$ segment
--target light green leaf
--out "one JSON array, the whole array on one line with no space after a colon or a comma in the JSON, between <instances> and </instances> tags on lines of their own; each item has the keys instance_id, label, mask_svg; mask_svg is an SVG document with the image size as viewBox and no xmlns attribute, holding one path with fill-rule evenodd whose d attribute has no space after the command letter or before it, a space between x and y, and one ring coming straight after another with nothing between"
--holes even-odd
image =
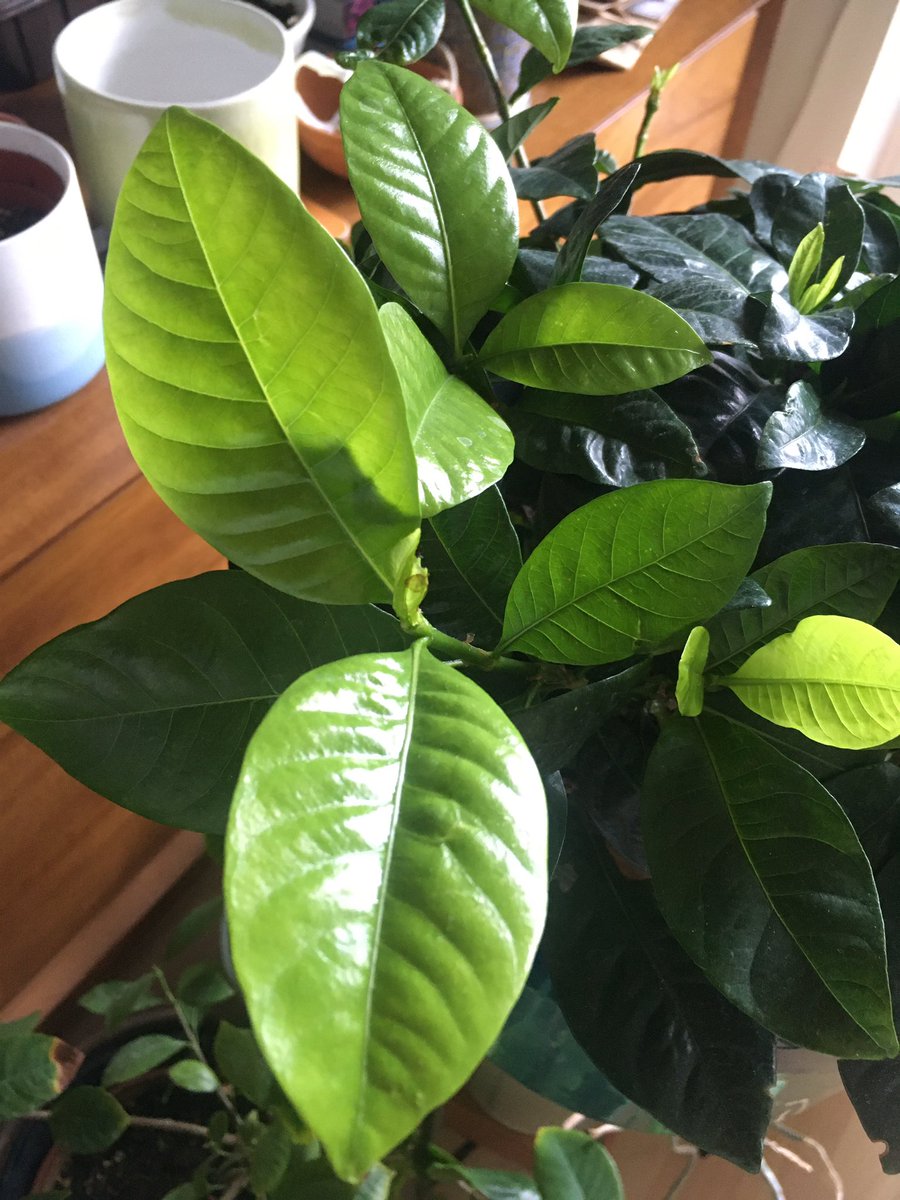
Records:
<instances>
[{"instance_id":1,"label":"light green leaf","mask_svg":"<svg viewBox=\"0 0 900 1200\"><path fill-rule=\"evenodd\" d=\"M703 674L708 656L710 640L708 630L700 625L690 631L679 661L676 694L678 709L683 717L697 717L703 711L704 691Z\"/></svg>"},{"instance_id":2,"label":"light green leaf","mask_svg":"<svg viewBox=\"0 0 900 1200\"><path fill-rule=\"evenodd\" d=\"M339 1176L355 1181L463 1083L490 1046L524 983L543 923L546 900L546 805L541 778L520 736L505 715L473 682L430 656L421 641L401 655L359 655L306 674L277 702L251 741L232 811L228 837L225 888L235 966L259 1043L283 1088L321 1142Z\"/></svg>"},{"instance_id":3,"label":"light green leaf","mask_svg":"<svg viewBox=\"0 0 900 1200\"><path fill-rule=\"evenodd\" d=\"M51 1109L50 1126L55 1141L77 1154L89 1154L101 1152L113 1144L129 1126L129 1116L118 1101L100 1087L80 1086L67 1090Z\"/></svg>"},{"instance_id":4,"label":"light green leaf","mask_svg":"<svg viewBox=\"0 0 900 1200\"><path fill-rule=\"evenodd\" d=\"M690 955L728 999L770 1031L795 1044L846 1057L880 1058L897 1052L888 985L883 921L871 869L847 815L821 784L755 734L707 710L698 719L673 718L667 721L648 761L642 796L642 826L654 891L667 922Z\"/></svg>"},{"instance_id":5,"label":"light green leaf","mask_svg":"<svg viewBox=\"0 0 900 1200\"><path fill-rule=\"evenodd\" d=\"M802 312L801 301L813 276L819 267L825 242L825 233L824 226L820 221L800 242L792 258L788 271L789 297L792 304Z\"/></svg>"},{"instance_id":6,"label":"light green leaf","mask_svg":"<svg viewBox=\"0 0 900 1200\"><path fill-rule=\"evenodd\" d=\"M367 229L382 260L409 297L438 327L459 355L469 334L508 280L517 252L518 212L512 184L502 153L478 121L442 90L410 71L382 63L363 62L341 93L341 126L350 179Z\"/></svg>"},{"instance_id":7,"label":"light green leaf","mask_svg":"<svg viewBox=\"0 0 900 1200\"><path fill-rule=\"evenodd\" d=\"M322 663L365 650L403 648L406 642L395 619L373 606L328 607L291 598L242 571L217 571L163 585L130 600L101 620L72 629L39 648L0 682L0 718L44 750L82 783L117 803L154 821L222 835L246 742L273 701L300 673Z\"/></svg>"},{"instance_id":8,"label":"light green leaf","mask_svg":"<svg viewBox=\"0 0 900 1200\"><path fill-rule=\"evenodd\" d=\"M0 1039L0 1121L11 1120L40 1107L59 1093L61 1085L59 1067L56 1058L57 1040L47 1035L30 1032L6 1032Z\"/></svg>"},{"instance_id":9,"label":"light green leaf","mask_svg":"<svg viewBox=\"0 0 900 1200\"><path fill-rule=\"evenodd\" d=\"M535 1177L543 1200L624 1200L622 1182L616 1164L604 1147L587 1133L578 1130L547 1127L539 1130L535 1139L534 1152L534 1167Z\"/></svg>"},{"instance_id":10,"label":"light green leaf","mask_svg":"<svg viewBox=\"0 0 900 1200\"><path fill-rule=\"evenodd\" d=\"M169 109L154 129L125 180L113 226L106 271L105 331L110 383L129 446L149 481L180 518L234 562L273 585L296 596L339 604L385 601L413 553L418 531L417 483L400 388L367 286L338 245L264 165L222 131L181 109Z\"/></svg>"},{"instance_id":11,"label":"light green leaf","mask_svg":"<svg viewBox=\"0 0 900 1200\"><path fill-rule=\"evenodd\" d=\"M217 1090L218 1080L214 1072L204 1063L198 1060L186 1059L177 1063L169 1069L169 1075L173 1083L188 1091L196 1093L211 1093Z\"/></svg>"},{"instance_id":12,"label":"light green leaf","mask_svg":"<svg viewBox=\"0 0 900 1200\"><path fill-rule=\"evenodd\" d=\"M488 16L512 28L553 64L554 72L559 72L567 63L572 47L578 13L578 0L473 0L475 7Z\"/></svg>"},{"instance_id":13,"label":"light green leaf","mask_svg":"<svg viewBox=\"0 0 900 1200\"><path fill-rule=\"evenodd\" d=\"M882 745L900 736L900 646L885 633L861 621L834 615L809 617L801 621L792 633L782 635L755 651L734 674L721 680L749 709L778 725L794 729L823 744L850 749L864 749Z\"/></svg>"},{"instance_id":14,"label":"light green leaf","mask_svg":"<svg viewBox=\"0 0 900 1200\"><path fill-rule=\"evenodd\" d=\"M667 383L710 361L709 351L688 323L661 301L638 291L617 285L579 282L553 287L523 301L504 317L485 342L479 357L482 366L503 377L541 389L588 395L618 395Z\"/></svg>"},{"instance_id":15,"label":"light green leaf","mask_svg":"<svg viewBox=\"0 0 900 1200\"><path fill-rule=\"evenodd\" d=\"M804 315L813 313L827 301L835 290L846 259L841 255L832 264L821 281L809 286L802 297L797 310Z\"/></svg>"},{"instance_id":16,"label":"light green leaf","mask_svg":"<svg viewBox=\"0 0 900 1200\"><path fill-rule=\"evenodd\" d=\"M709 623L711 642L709 665L720 673L727 673L737 668L757 646L792 628L804 617L831 614L840 615L871 623L877 620L900 580L900 549L892 546L853 542L802 548L785 555L755 572L752 578L772 600L771 606L718 613Z\"/></svg>"},{"instance_id":17,"label":"light green leaf","mask_svg":"<svg viewBox=\"0 0 900 1200\"><path fill-rule=\"evenodd\" d=\"M664 643L673 634L712 615L731 598L754 558L763 530L772 486L763 484L740 487L692 480L662 480L630 487L598 498L565 518L532 553L513 585L506 610L500 651L519 650L547 661L587 665L616 661Z\"/></svg>"},{"instance_id":18,"label":"light green leaf","mask_svg":"<svg viewBox=\"0 0 900 1200\"><path fill-rule=\"evenodd\" d=\"M448 372L435 351L402 306L391 302L380 309L379 316L403 390L418 471L421 515L426 518L475 496L502 478L514 455L514 439L507 425L473 389Z\"/></svg>"},{"instance_id":19,"label":"light green leaf","mask_svg":"<svg viewBox=\"0 0 900 1200\"><path fill-rule=\"evenodd\" d=\"M188 1045L184 1040L161 1034L149 1034L137 1038L121 1047L110 1060L103 1073L102 1084L106 1087L133 1079L162 1064L184 1049Z\"/></svg>"}]
</instances>

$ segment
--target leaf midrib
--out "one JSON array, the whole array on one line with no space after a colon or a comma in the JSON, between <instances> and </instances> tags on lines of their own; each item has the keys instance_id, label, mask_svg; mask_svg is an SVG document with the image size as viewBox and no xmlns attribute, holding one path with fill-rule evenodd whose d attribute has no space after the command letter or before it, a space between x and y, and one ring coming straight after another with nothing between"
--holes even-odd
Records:
<instances>
[{"instance_id":1,"label":"leaf midrib","mask_svg":"<svg viewBox=\"0 0 900 1200\"><path fill-rule=\"evenodd\" d=\"M690 251L692 255L698 255L719 275L731 280L748 297L753 294L748 286L721 263L710 257L706 251L697 247L685 238L677 234L672 233L667 227L653 222L653 228L659 230L680 248L683 247ZM645 270L660 283L672 282L660 279L650 270L644 266L638 269ZM620 246L616 246L614 241L608 239L617 251L625 258L627 253ZM640 218L626 218L634 221ZM742 230L742 226L737 225L738 229ZM751 246L746 247L752 250Z\"/></svg>"},{"instance_id":2,"label":"leaf midrib","mask_svg":"<svg viewBox=\"0 0 900 1200\"><path fill-rule=\"evenodd\" d=\"M680 543L677 548L649 563L643 563L622 575L618 575L586 591L582 592L531 621L511 636L502 640L494 653L501 653L532 630L555 619L557 615L593 596L651 567L662 564L668 559L683 552L699 542L721 530L755 506L756 501L752 500L740 509L729 513L719 524L705 529L703 533L687 541ZM634 603L626 598L626 603ZM581 537L583 545L584 530Z\"/></svg>"},{"instance_id":3,"label":"leaf midrib","mask_svg":"<svg viewBox=\"0 0 900 1200\"><path fill-rule=\"evenodd\" d=\"M734 817L728 798L728 792L701 722L698 718L695 726L714 776L724 809L741 849L744 859L751 871L771 911L776 917L802 956L809 964L814 973L829 994L854 1025L875 1045L879 1045L874 1036L849 1011L844 1003L835 993L797 938L776 904L759 874L756 865L748 851L746 843ZM823 784L818 784L828 796Z\"/></svg>"},{"instance_id":4,"label":"leaf midrib","mask_svg":"<svg viewBox=\"0 0 900 1200\"><path fill-rule=\"evenodd\" d=\"M191 226L205 264L214 283L217 296L227 317L268 408L283 433L285 440L326 509L376 577L391 593L395 582L382 569L371 556L363 543L336 508L322 486L317 474L311 470L299 448L290 437L280 415L273 406L267 390L260 377L255 361L249 352L247 344L225 298L218 275L214 269L183 183L178 157L169 133L168 138L171 159L185 206L189 214ZM333 285L337 267L331 267L329 287ZM372 410L371 405L358 424L364 422ZM296 225L292 232L292 239L296 238ZM270 202L267 194L266 205Z\"/></svg>"}]
</instances>

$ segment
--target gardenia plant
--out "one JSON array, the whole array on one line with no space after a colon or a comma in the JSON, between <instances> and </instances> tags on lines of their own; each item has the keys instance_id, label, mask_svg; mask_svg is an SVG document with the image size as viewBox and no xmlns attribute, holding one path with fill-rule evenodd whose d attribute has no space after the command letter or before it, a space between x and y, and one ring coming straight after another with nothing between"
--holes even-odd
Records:
<instances>
[{"instance_id":1,"label":"gardenia plant","mask_svg":"<svg viewBox=\"0 0 900 1200\"><path fill-rule=\"evenodd\" d=\"M491 136L444 92L399 65L425 53L441 31L441 0L393 0L370 13L341 106L348 171L364 219L348 255L261 164L215 128L176 108L160 120L125 183L109 247L106 313L108 369L122 427L141 469L168 506L238 567L161 586L36 651L0 685L0 716L96 791L151 819L225 838L225 897L235 965L254 1031L272 1071L343 1179L358 1180L463 1083L488 1050L503 1058L505 1022L529 978L597 1074L685 1139L756 1171L771 1110L776 1040L840 1056L846 1085L872 1137L892 1139L900 1118L892 992L900 986L898 771L889 747L900 733L900 657L893 600L899 572L895 338L900 317L900 210L874 184L679 151L651 153L617 170L587 133L536 165L506 166L552 102L515 114ZM570 58L576 5L570 0L480 0L476 6L532 40L524 85ZM687 214L637 219L626 214L635 187L691 173L737 180L738 193ZM520 243L517 199L572 198ZM527 1028L536 1061L550 1035Z\"/></svg>"}]
</instances>

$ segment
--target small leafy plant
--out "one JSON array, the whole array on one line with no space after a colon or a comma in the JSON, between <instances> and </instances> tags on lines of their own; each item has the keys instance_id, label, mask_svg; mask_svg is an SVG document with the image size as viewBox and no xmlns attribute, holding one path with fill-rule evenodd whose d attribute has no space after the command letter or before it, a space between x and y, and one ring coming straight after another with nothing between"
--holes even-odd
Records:
<instances>
[{"instance_id":1,"label":"small leafy plant","mask_svg":"<svg viewBox=\"0 0 900 1200\"><path fill-rule=\"evenodd\" d=\"M646 154L617 170L586 134L538 163L506 166L550 103L511 116L492 136L449 97L401 65L431 48L444 5L396 0L378 7L341 100L346 161L363 219L345 252L247 152L193 115L170 109L150 137L124 186L108 253L106 319L108 369L121 423L139 465L167 505L238 567L159 587L36 651L0 685L0 716L95 790L144 816L225 839L225 896L235 964L256 1039L276 1078L343 1180L359 1181L464 1082L484 1054L510 1062L510 1039L552 1049L695 1144L757 1171L771 1111L777 1040L840 1056L845 1084L871 1136L889 1141L886 1170L900 1170L897 1039L891 1001L900 987L898 812L900 681L896 338L900 313L900 210L877 184L676 150ZM477 4L530 39L550 69L565 65L575 38L570 0ZM737 181L739 191L687 214L628 216L635 188L695 173ZM520 240L517 198L538 205L538 224ZM522 1005L539 992L539 1023L524 1022ZM468 0L459 3L483 52ZM569 199L548 217L543 201Z\"/></svg>"}]
</instances>

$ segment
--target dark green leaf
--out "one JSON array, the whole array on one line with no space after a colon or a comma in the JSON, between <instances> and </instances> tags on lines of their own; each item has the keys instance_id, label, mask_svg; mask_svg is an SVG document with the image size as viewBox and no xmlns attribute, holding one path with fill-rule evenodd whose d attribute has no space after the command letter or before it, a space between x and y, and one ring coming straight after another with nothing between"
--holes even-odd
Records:
<instances>
[{"instance_id":1,"label":"dark green leaf","mask_svg":"<svg viewBox=\"0 0 900 1200\"><path fill-rule=\"evenodd\" d=\"M470 1167L461 1162L453 1161L442 1161L431 1168L429 1174L438 1181L450 1179L461 1182L487 1200L543 1200L533 1181L525 1175L483 1167Z\"/></svg>"},{"instance_id":2,"label":"dark green leaf","mask_svg":"<svg viewBox=\"0 0 900 1200\"><path fill-rule=\"evenodd\" d=\"M539 104L518 112L491 131L491 135L507 162L530 134L552 110L558 102L558 97L553 97Z\"/></svg>"},{"instance_id":3,"label":"dark green leaf","mask_svg":"<svg viewBox=\"0 0 900 1200\"><path fill-rule=\"evenodd\" d=\"M596 194L598 183L598 172L595 164L596 146L593 134L583 134L575 137L554 153L538 160L529 168L512 168L511 173L517 196L521 199L543 200L562 195L589 199Z\"/></svg>"},{"instance_id":4,"label":"dark green leaf","mask_svg":"<svg viewBox=\"0 0 900 1200\"><path fill-rule=\"evenodd\" d=\"M0 683L0 717L47 752L75 777L104 796L153 820L210 833L224 833L231 796L248 739L273 701L300 673L322 663L363 650L400 648L406 643L395 620L372 606L327 607L294 599L239 571L217 571L161 586L132 599L101 620L69 631L41 647Z\"/></svg>"},{"instance_id":5,"label":"dark green leaf","mask_svg":"<svg viewBox=\"0 0 900 1200\"><path fill-rule=\"evenodd\" d=\"M773 1038L732 1007L704 977L669 933L655 904L650 882L624 880L606 850L573 815L560 871L551 887L549 917L544 942L556 994L575 1037L616 1087L679 1135L748 1169L757 1170L771 1105L768 1088L774 1083Z\"/></svg>"},{"instance_id":6,"label":"dark green leaf","mask_svg":"<svg viewBox=\"0 0 900 1200\"><path fill-rule=\"evenodd\" d=\"M825 1053L874 1058L897 1052L887 981L883 925L871 870L848 818L822 785L751 732L709 711L696 719L674 718L667 723L648 763L643 792L643 830L654 889L667 922L686 950L727 998L762 1025L787 1040Z\"/></svg>"},{"instance_id":7,"label":"dark green leaf","mask_svg":"<svg viewBox=\"0 0 900 1200\"><path fill-rule=\"evenodd\" d=\"M61 1086L59 1068L56 1058L57 1040L47 1035L16 1030L17 1022L12 1027L4 1026L0 1042L0 1121L11 1120L40 1107L59 1093Z\"/></svg>"},{"instance_id":8,"label":"dark green leaf","mask_svg":"<svg viewBox=\"0 0 900 1200\"><path fill-rule=\"evenodd\" d=\"M437 326L457 352L507 280L516 256L518 219L514 190L501 152L478 121L436 86L405 69L374 62L363 62L341 92L341 125L350 178L366 225L384 263L409 296Z\"/></svg>"},{"instance_id":9,"label":"dark green leaf","mask_svg":"<svg viewBox=\"0 0 900 1200\"><path fill-rule=\"evenodd\" d=\"M881 762L858 767L843 773L830 780L828 787L851 821L875 873L878 883L878 872L900 848L900 766L891 762ZM889 966L892 958L892 944L889 938L888 947Z\"/></svg>"},{"instance_id":10,"label":"dark green leaf","mask_svg":"<svg viewBox=\"0 0 900 1200\"><path fill-rule=\"evenodd\" d=\"M886 1174L900 1174L900 1060L895 1058L884 1061L864 1062L843 1061L839 1064L840 1074L850 1100L868 1137L873 1141L885 1143L885 1149L881 1154L881 1167ZM889 968L895 1011L900 1011L900 856L895 856L878 872L877 879L884 917L889 959Z\"/></svg>"},{"instance_id":11,"label":"dark green leaf","mask_svg":"<svg viewBox=\"0 0 900 1200\"><path fill-rule=\"evenodd\" d=\"M841 288L856 270L862 245L865 221L861 205L843 181L833 176L818 173L804 176L786 191L774 214L771 235L774 248L784 264L789 264L802 239L820 222L825 228L825 243L819 266L812 276L812 283L822 280L837 259L843 257L843 262L833 290Z\"/></svg>"},{"instance_id":12,"label":"dark green leaf","mask_svg":"<svg viewBox=\"0 0 900 1200\"><path fill-rule=\"evenodd\" d=\"M870 273L877 274L884 273L894 275L900 271L900 218L893 214L883 210L863 196L862 205L865 221L862 250L863 262Z\"/></svg>"},{"instance_id":13,"label":"dark green leaf","mask_svg":"<svg viewBox=\"0 0 900 1200\"><path fill-rule=\"evenodd\" d=\"M543 1200L625 1200L618 1168L606 1149L589 1134L578 1130L549 1127L541 1129L537 1133L534 1146L534 1174Z\"/></svg>"},{"instance_id":14,"label":"dark green leaf","mask_svg":"<svg viewBox=\"0 0 900 1200\"><path fill-rule=\"evenodd\" d=\"M290 594L323 602L347 604L389 600L414 551L419 525L415 463L406 428L402 396L367 286L342 249L260 160L215 126L180 108L170 108L159 120L124 182L107 258L104 318L107 365L118 414L133 454L148 480L177 515L231 561Z\"/></svg>"},{"instance_id":15,"label":"dark green leaf","mask_svg":"<svg viewBox=\"0 0 900 1200\"><path fill-rule=\"evenodd\" d=\"M494 486L468 502L438 514L424 525L419 551L429 572L430 585L423 608L429 619L447 633L462 639L471 636L483 647L491 646L499 639L506 600L522 562L518 539L499 491Z\"/></svg>"},{"instance_id":16,"label":"dark green leaf","mask_svg":"<svg viewBox=\"0 0 900 1200\"><path fill-rule=\"evenodd\" d=\"M553 70L558 72L568 63L572 49L578 8L576 0L530 0L527 4L520 0L473 0L475 7L488 16L508 26L529 42L552 63Z\"/></svg>"},{"instance_id":17,"label":"dark green leaf","mask_svg":"<svg viewBox=\"0 0 900 1200\"><path fill-rule=\"evenodd\" d=\"M733 291L727 287L721 288L709 278L689 275L679 280L671 280L663 283L651 282L646 291L676 310L708 345L732 345L749 346L753 344L748 331L747 304L736 300Z\"/></svg>"},{"instance_id":18,"label":"dark green leaf","mask_svg":"<svg viewBox=\"0 0 900 1200\"><path fill-rule=\"evenodd\" d=\"M831 469L847 461L860 450L865 442L866 436L862 428L823 411L821 400L812 385L802 381L793 384L788 391L784 409L773 413L762 432L756 461L759 468L767 470L785 467L799 470L816 471Z\"/></svg>"},{"instance_id":19,"label":"dark green leaf","mask_svg":"<svg viewBox=\"0 0 900 1200\"><path fill-rule=\"evenodd\" d=\"M364 52L375 52L382 60L402 66L417 61L430 52L438 41L443 30L445 15L445 0L390 0L371 9L362 16L357 27L356 36L358 49Z\"/></svg>"},{"instance_id":20,"label":"dark green leaf","mask_svg":"<svg viewBox=\"0 0 900 1200\"><path fill-rule=\"evenodd\" d=\"M112 1031L123 1021L134 1013L158 1006L162 1001L156 989L156 980L155 975L149 974L132 981L107 981L92 988L79 1000L80 1005L88 1011L105 1017L106 1029Z\"/></svg>"},{"instance_id":21,"label":"dark green leaf","mask_svg":"<svg viewBox=\"0 0 900 1200\"><path fill-rule=\"evenodd\" d=\"M648 391L613 397L596 398L530 391L506 416L516 438L517 457L539 470L577 475L592 482L620 487L665 477L688 477L705 473L692 433L656 393Z\"/></svg>"},{"instance_id":22,"label":"dark green leaf","mask_svg":"<svg viewBox=\"0 0 900 1200\"><path fill-rule=\"evenodd\" d=\"M763 161L724 159L698 151L678 149L651 152L642 156L640 160L642 168L639 186L685 177L698 176L714 176L722 178L738 178L752 184L774 172L783 172L784 169ZM791 179L798 178L795 174L787 172L787 177Z\"/></svg>"},{"instance_id":23,"label":"dark green leaf","mask_svg":"<svg viewBox=\"0 0 900 1200\"><path fill-rule=\"evenodd\" d=\"M116 1099L101 1088L92 1086L79 1086L68 1089L51 1109L50 1126L55 1141L76 1154L90 1154L104 1151L116 1142L129 1125L128 1115Z\"/></svg>"},{"instance_id":24,"label":"dark green leaf","mask_svg":"<svg viewBox=\"0 0 900 1200\"><path fill-rule=\"evenodd\" d=\"M617 171L602 182L593 197L577 218L570 234L557 256L552 276L554 284L562 284L590 278L585 271L588 249L597 229L626 199L635 185L635 181L641 169L641 163L635 162Z\"/></svg>"},{"instance_id":25,"label":"dark green leaf","mask_svg":"<svg viewBox=\"0 0 900 1200\"><path fill-rule=\"evenodd\" d=\"M771 488L766 483L743 488L687 480L660 480L602 496L564 519L528 558L511 591L505 616L502 649L524 651L548 661L590 665L620 660L664 642L687 625L706 619L730 599L753 559L763 528Z\"/></svg>"},{"instance_id":26,"label":"dark green leaf","mask_svg":"<svg viewBox=\"0 0 900 1200\"><path fill-rule=\"evenodd\" d=\"M103 1073L102 1084L106 1087L133 1079L164 1063L187 1047L188 1043L181 1039L161 1034L149 1034L137 1038L119 1048L110 1060Z\"/></svg>"},{"instance_id":27,"label":"dark green leaf","mask_svg":"<svg viewBox=\"0 0 900 1200\"><path fill-rule=\"evenodd\" d=\"M766 532L760 550L760 561L770 561L786 553L805 546L856 541L873 542L877 539L865 510L865 497L861 492L854 466L867 455L868 444L855 459L833 471L819 473L799 472L784 472L776 482L768 517ZM822 513L828 513L827 521L822 520Z\"/></svg>"},{"instance_id":28,"label":"dark green leaf","mask_svg":"<svg viewBox=\"0 0 900 1200\"><path fill-rule=\"evenodd\" d=\"M260 1135L251 1148L250 1157L250 1183L255 1195L268 1194L278 1186L285 1174L290 1163L292 1144L291 1139L285 1128L278 1121L264 1127Z\"/></svg>"},{"instance_id":29,"label":"dark green leaf","mask_svg":"<svg viewBox=\"0 0 900 1200\"><path fill-rule=\"evenodd\" d=\"M764 355L777 359L808 363L825 361L839 357L848 347L854 319L853 309L841 308L813 316L803 316L778 292L773 292L764 314L758 338L760 348Z\"/></svg>"},{"instance_id":30,"label":"dark green leaf","mask_svg":"<svg viewBox=\"0 0 900 1200\"><path fill-rule=\"evenodd\" d=\"M362 1195L365 1182L359 1188L337 1177L324 1155L314 1158L310 1158L310 1146L295 1144L285 1173L277 1188L273 1190L270 1200L297 1200L301 1197L305 1200L354 1200ZM379 1163L370 1174L385 1170Z\"/></svg>"},{"instance_id":31,"label":"dark green leaf","mask_svg":"<svg viewBox=\"0 0 900 1200\"><path fill-rule=\"evenodd\" d=\"M749 195L749 202L752 214L756 237L762 243L771 247L773 242L773 225L781 209L801 177L795 173L781 168L775 168L750 181L752 185Z\"/></svg>"},{"instance_id":32,"label":"dark green leaf","mask_svg":"<svg viewBox=\"0 0 900 1200\"><path fill-rule=\"evenodd\" d=\"M222 971L217 967L204 963L194 964L187 968L179 979L176 995L181 1002L195 1008L206 1008L222 1002L234 995L234 989Z\"/></svg>"},{"instance_id":33,"label":"dark green leaf","mask_svg":"<svg viewBox=\"0 0 900 1200\"><path fill-rule=\"evenodd\" d=\"M555 272L560 256L565 253L565 247L561 252L522 248L519 253L513 278L521 280L529 293L540 291L556 285ZM626 264L590 253L585 259L581 271L581 280L585 282L608 283L631 288L638 282L639 274Z\"/></svg>"},{"instance_id":34,"label":"dark green leaf","mask_svg":"<svg viewBox=\"0 0 900 1200\"><path fill-rule=\"evenodd\" d=\"M879 616L900 579L900 550L887 546L857 542L801 548L754 572L752 578L771 598L772 604L765 608L719 613L708 622L711 638L710 668L721 674L728 674L739 666L757 646L793 628L801 620L810 615L835 614L872 622Z\"/></svg>"},{"instance_id":35,"label":"dark green leaf","mask_svg":"<svg viewBox=\"0 0 900 1200\"><path fill-rule=\"evenodd\" d=\"M41 1012L36 1012L16 1020L0 1022L0 1039L18 1037L34 1032L41 1020Z\"/></svg>"},{"instance_id":36,"label":"dark green leaf","mask_svg":"<svg viewBox=\"0 0 900 1200\"><path fill-rule=\"evenodd\" d=\"M250 1100L255 1107L263 1109L270 1103L275 1083L272 1072L262 1056L253 1033L250 1029L241 1028L222 1020L217 1029L214 1046L215 1061L220 1074L240 1093Z\"/></svg>"},{"instance_id":37,"label":"dark green leaf","mask_svg":"<svg viewBox=\"0 0 900 1200\"><path fill-rule=\"evenodd\" d=\"M870 297L858 308L855 329L857 335L866 334L887 328L900 320L900 277L892 280Z\"/></svg>"},{"instance_id":38,"label":"dark green leaf","mask_svg":"<svg viewBox=\"0 0 900 1200\"><path fill-rule=\"evenodd\" d=\"M215 1092L218 1086L218 1080L214 1072L204 1063L195 1059L185 1059L177 1063L169 1069L169 1075L173 1083L185 1090L195 1093L210 1093Z\"/></svg>"},{"instance_id":39,"label":"dark green leaf","mask_svg":"<svg viewBox=\"0 0 900 1200\"><path fill-rule=\"evenodd\" d=\"M726 612L738 610L765 608L770 607L773 602L771 597L757 581L748 578L741 583L731 600L719 611Z\"/></svg>"},{"instance_id":40,"label":"dark green leaf","mask_svg":"<svg viewBox=\"0 0 900 1200\"><path fill-rule=\"evenodd\" d=\"M612 217L606 223L603 231L605 242L630 264L648 273L657 283L684 286L689 275L691 304L682 303L683 307L702 309L704 289L708 289L709 303L717 306L722 316L741 321L746 303L751 294L785 287L788 275L777 262L766 254L738 222L721 214L684 214L664 217Z\"/></svg>"},{"instance_id":41,"label":"dark green leaf","mask_svg":"<svg viewBox=\"0 0 900 1200\"><path fill-rule=\"evenodd\" d=\"M529 747L540 769L545 772L555 771L570 764L584 743L635 691L646 678L650 668L649 662L642 662L602 680L588 684L525 709L512 711L510 715Z\"/></svg>"},{"instance_id":42,"label":"dark green leaf","mask_svg":"<svg viewBox=\"0 0 900 1200\"><path fill-rule=\"evenodd\" d=\"M542 925L546 894L546 800L542 780L521 737L502 711L474 682L431 657L420 640L406 654L358 656L309 672L276 703L250 743L229 826L226 897L235 966L259 1043L285 1091L323 1144L338 1175L357 1181L381 1155L399 1142L437 1105L459 1088L492 1042L526 978Z\"/></svg>"},{"instance_id":43,"label":"dark green leaf","mask_svg":"<svg viewBox=\"0 0 900 1200\"><path fill-rule=\"evenodd\" d=\"M652 31L648 28L631 24L611 24L584 26L576 30L566 65L574 66L594 60L602 54L626 42L633 41L649 35ZM522 63L519 80L515 91L509 99L513 101L522 96L553 71L553 63L537 48L532 48L525 56Z\"/></svg>"},{"instance_id":44,"label":"dark green leaf","mask_svg":"<svg viewBox=\"0 0 900 1200\"><path fill-rule=\"evenodd\" d=\"M640 292L605 284L569 283L532 296L504 316L485 342L478 359L484 367L502 377L541 389L591 395L616 395L659 385L678 377L709 360L709 352L691 328L667 306Z\"/></svg>"},{"instance_id":45,"label":"dark green leaf","mask_svg":"<svg viewBox=\"0 0 900 1200\"><path fill-rule=\"evenodd\" d=\"M223 912L223 901L218 895L194 908L175 928L166 945L166 958L175 957L220 922Z\"/></svg>"},{"instance_id":46,"label":"dark green leaf","mask_svg":"<svg viewBox=\"0 0 900 1200\"><path fill-rule=\"evenodd\" d=\"M900 541L900 484L893 484L876 492L869 497L867 503L876 520L889 530L893 541Z\"/></svg>"},{"instance_id":47,"label":"dark green leaf","mask_svg":"<svg viewBox=\"0 0 900 1200\"><path fill-rule=\"evenodd\" d=\"M579 803L592 824L601 834L605 843L630 864L642 879L649 876L640 823L640 793L647 761L658 736L658 724L644 712L631 708L618 717L612 717L584 745L573 768L567 771Z\"/></svg>"}]
</instances>

